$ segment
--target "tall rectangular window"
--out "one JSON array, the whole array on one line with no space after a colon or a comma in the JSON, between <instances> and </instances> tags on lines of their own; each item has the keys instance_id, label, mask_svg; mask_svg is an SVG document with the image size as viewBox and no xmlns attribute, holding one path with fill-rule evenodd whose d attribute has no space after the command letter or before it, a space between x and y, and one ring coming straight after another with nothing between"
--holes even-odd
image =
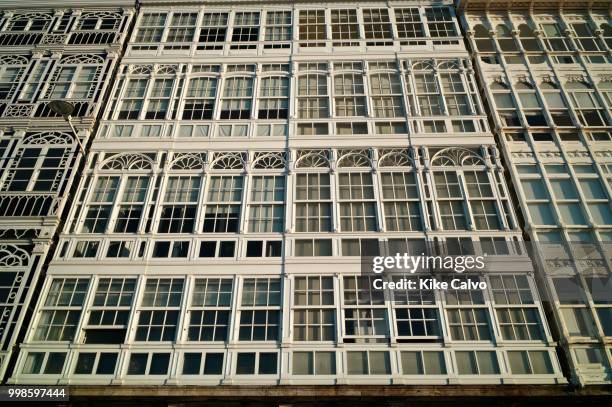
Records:
<instances>
[{"instance_id":1,"label":"tall rectangular window","mask_svg":"<svg viewBox=\"0 0 612 407\"><path fill-rule=\"evenodd\" d=\"M406 39L421 38L425 37L423 26L418 8L403 8L399 9L395 9L394 11L398 36L401 39Z\"/></svg>"},{"instance_id":2,"label":"tall rectangular window","mask_svg":"<svg viewBox=\"0 0 612 407\"><path fill-rule=\"evenodd\" d=\"M199 41L200 44L198 48L209 50L215 50L222 49L226 38L228 26L228 13L204 13L202 19L202 26L200 30Z\"/></svg>"},{"instance_id":3,"label":"tall rectangular window","mask_svg":"<svg viewBox=\"0 0 612 407\"><path fill-rule=\"evenodd\" d=\"M370 75L370 90L372 102L372 109L375 117L386 118L392 118L405 116L403 105L402 88L401 82L399 76L394 73L379 73Z\"/></svg>"},{"instance_id":4,"label":"tall rectangular window","mask_svg":"<svg viewBox=\"0 0 612 407\"><path fill-rule=\"evenodd\" d=\"M382 290L377 290L372 287L372 282L370 277L358 276L343 276L344 314L344 328L345 342L385 342L388 340L387 311Z\"/></svg>"},{"instance_id":5,"label":"tall rectangular window","mask_svg":"<svg viewBox=\"0 0 612 407\"><path fill-rule=\"evenodd\" d=\"M161 42L162 36L166 22L167 14L165 13L145 13L141 18L139 27L136 34L134 42L139 43L150 43Z\"/></svg>"},{"instance_id":6,"label":"tall rectangular window","mask_svg":"<svg viewBox=\"0 0 612 407\"><path fill-rule=\"evenodd\" d=\"M238 233L243 187L243 177L239 175L232 176L210 176L204 218L204 224L203 229L204 233Z\"/></svg>"},{"instance_id":7,"label":"tall rectangular window","mask_svg":"<svg viewBox=\"0 0 612 407\"><path fill-rule=\"evenodd\" d=\"M197 13L178 13L174 12L172 16L166 40L166 42L172 42L176 43L187 42L192 42L194 38L196 23L197 25Z\"/></svg>"},{"instance_id":8,"label":"tall rectangular window","mask_svg":"<svg viewBox=\"0 0 612 407\"><path fill-rule=\"evenodd\" d=\"M290 42L292 39L292 15L291 11L267 11L266 14L265 43L264 48L290 48L289 40Z\"/></svg>"},{"instance_id":9,"label":"tall rectangular window","mask_svg":"<svg viewBox=\"0 0 612 407\"><path fill-rule=\"evenodd\" d=\"M527 275L490 275L489 279L495 307L503 338L506 340L534 340L538 341L543 339L543 335L537 306L534 301Z\"/></svg>"},{"instance_id":10,"label":"tall rectangular window","mask_svg":"<svg viewBox=\"0 0 612 407\"><path fill-rule=\"evenodd\" d=\"M501 228L501 223L497 211L497 204L489 178L485 171L464 171L464 175L467 188L467 194L472 215L476 229L481 230L497 230Z\"/></svg>"},{"instance_id":11,"label":"tall rectangular window","mask_svg":"<svg viewBox=\"0 0 612 407\"><path fill-rule=\"evenodd\" d=\"M300 10L299 15L299 34L300 46L305 47L317 47L324 46L327 38L325 16L325 10Z\"/></svg>"},{"instance_id":12,"label":"tall rectangular window","mask_svg":"<svg viewBox=\"0 0 612 407\"><path fill-rule=\"evenodd\" d=\"M45 59L43 59L38 61L35 65L32 71L27 75L26 82L18 97L18 101L25 103L32 103L39 94L41 87L45 82L43 79L50 61Z\"/></svg>"},{"instance_id":13,"label":"tall rectangular window","mask_svg":"<svg viewBox=\"0 0 612 407\"><path fill-rule=\"evenodd\" d=\"M331 10L331 28L333 44L335 46L359 46L359 25L357 17L357 10L353 9L339 9L337 10Z\"/></svg>"},{"instance_id":14,"label":"tall rectangular window","mask_svg":"<svg viewBox=\"0 0 612 407\"><path fill-rule=\"evenodd\" d=\"M387 9L364 9L363 13L365 36L368 45L372 46L377 46L392 45L393 34L392 27L388 11Z\"/></svg>"},{"instance_id":15,"label":"tall rectangular window","mask_svg":"<svg viewBox=\"0 0 612 407\"><path fill-rule=\"evenodd\" d=\"M185 98L185 103L182 116L183 120L211 120L214 112L215 99L217 91L217 79L209 77L198 77L190 79Z\"/></svg>"},{"instance_id":16,"label":"tall rectangular window","mask_svg":"<svg viewBox=\"0 0 612 407\"><path fill-rule=\"evenodd\" d=\"M398 336L405 340L411 340L420 337L424 337L437 338L441 336L440 323L434 290L418 289L407 289L403 290L394 290L393 295L393 306ZM399 281L404 278L413 281L418 288L420 283L420 278L409 275L395 275L393 281ZM425 250L415 250L411 247L405 248L417 254L425 253ZM394 250L390 253L403 253L398 250Z\"/></svg>"},{"instance_id":17,"label":"tall rectangular window","mask_svg":"<svg viewBox=\"0 0 612 407\"><path fill-rule=\"evenodd\" d=\"M426 8L425 13L430 36L433 38L440 38L457 36L457 34L451 13L450 8L446 7L435 7L433 8Z\"/></svg>"},{"instance_id":18,"label":"tall rectangular window","mask_svg":"<svg viewBox=\"0 0 612 407\"><path fill-rule=\"evenodd\" d=\"M24 72L24 67L2 66L0 69L0 100L11 100L14 95L20 80Z\"/></svg>"},{"instance_id":19,"label":"tall rectangular window","mask_svg":"<svg viewBox=\"0 0 612 407\"><path fill-rule=\"evenodd\" d=\"M358 172L340 173L338 177L339 202L340 216L340 225L343 232L370 231L376 231L377 227L376 216L376 201L374 195L372 173Z\"/></svg>"},{"instance_id":20,"label":"tall rectangular window","mask_svg":"<svg viewBox=\"0 0 612 407\"><path fill-rule=\"evenodd\" d=\"M114 230L115 233L137 233L144 209L149 180L147 176L136 176L134 177L128 177L125 183L124 189L118 204L119 208L116 216L116 220Z\"/></svg>"},{"instance_id":21,"label":"tall rectangular window","mask_svg":"<svg viewBox=\"0 0 612 407\"><path fill-rule=\"evenodd\" d=\"M295 277L294 300L294 324L293 329L295 341L332 341L335 337L335 318L333 277L315 276Z\"/></svg>"},{"instance_id":22,"label":"tall rectangular window","mask_svg":"<svg viewBox=\"0 0 612 407\"><path fill-rule=\"evenodd\" d=\"M177 177L169 177L167 183L157 233L193 233L201 180L199 176L181 176Z\"/></svg>"},{"instance_id":23,"label":"tall rectangular window","mask_svg":"<svg viewBox=\"0 0 612 407\"><path fill-rule=\"evenodd\" d=\"M442 115L442 102L440 99L440 92L435 75L431 73L416 73L414 77L416 84L416 97L420 110L422 116L429 116Z\"/></svg>"},{"instance_id":24,"label":"tall rectangular window","mask_svg":"<svg viewBox=\"0 0 612 407\"><path fill-rule=\"evenodd\" d=\"M184 280L179 278L173 278L151 279L147 279L139 312L138 324L135 337L135 341L155 342L166 341L174 341L176 337L176 331L180 312L181 300L183 292Z\"/></svg>"},{"instance_id":25,"label":"tall rectangular window","mask_svg":"<svg viewBox=\"0 0 612 407\"><path fill-rule=\"evenodd\" d=\"M560 310L565 328L570 336L589 338L595 338L597 330L592 312L588 306L586 296L586 289L578 278L572 277L555 277L553 280L554 290L560 305Z\"/></svg>"},{"instance_id":26,"label":"tall rectangular window","mask_svg":"<svg viewBox=\"0 0 612 407\"><path fill-rule=\"evenodd\" d=\"M119 110L118 119L138 119L143 108L144 99L148 81L147 79L130 79L127 84Z\"/></svg>"},{"instance_id":27,"label":"tall rectangular window","mask_svg":"<svg viewBox=\"0 0 612 407\"><path fill-rule=\"evenodd\" d=\"M231 48L236 49L250 49L255 48L255 45L250 43L254 43L259 40L260 18L260 12L236 12L234 18L234 25L232 33L232 43Z\"/></svg>"},{"instance_id":28,"label":"tall rectangular window","mask_svg":"<svg viewBox=\"0 0 612 407\"><path fill-rule=\"evenodd\" d=\"M309 74L298 77L298 117L303 118L316 119L329 117L329 106L327 80L327 76L322 74Z\"/></svg>"},{"instance_id":29,"label":"tall rectangular window","mask_svg":"<svg viewBox=\"0 0 612 407\"><path fill-rule=\"evenodd\" d=\"M222 98L221 107L220 119L249 119L251 116L251 112L253 92L253 79L245 77L232 77L225 80Z\"/></svg>"},{"instance_id":30,"label":"tall rectangular window","mask_svg":"<svg viewBox=\"0 0 612 407\"><path fill-rule=\"evenodd\" d=\"M446 291L447 315L449 323L451 336L453 340L469 341L478 340L491 340L491 334L488 309L485 303L483 292L479 289L450 289ZM474 276L470 276L472 282L480 280Z\"/></svg>"},{"instance_id":31,"label":"tall rectangular window","mask_svg":"<svg viewBox=\"0 0 612 407\"><path fill-rule=\"evenodd\" d=\"M359 74L342 74L334 76L334 99L336 116L366 116L366 99L364 95L364 90L363 77Z\"/></svg>"},{"instance_id":32,"label":"tall rectangular window","mask_svg":"<svg viewBox=\"0 0 612 407\"><path fill-rule=\"evenodd\" d=\"M119 182L119 177L99 176L97 180L86 210L86 214L82 224L81 233L103 233L106 231L117 190Z\"/></svg>"},{"instance_id":33,"label":"tall rectangular window","mask_svg":"<svg viewBox=\"0 0 612 407\"><path fill-rule=\"evenodd\" d=\"M314 173L296 175L296 191L295 200L296 204L295 211L296 232L328 232L332 230L331 206L330 181L329 174Z\"/></svg>"},{"instance_id":34,"label":"tall rectangular window","mask_svg":"<svg viewBox=\"0 0 612 407\"><path fill-rule=\"evenodd\" d=\"M285 176L254 176L251 181L251 195L249 217L249 232L256 233L261 233L282 232L284 226Z\"/></svg>"},{"instance_id":35,"label":"tall rectangular window","mask_svg":"<svg viewBox=\"0 0 612 407\"><path fill-rule=\"evenodd\" d=\"M193 291L189 314L188 341L225 341L228 339L231 308L232 288L232 278L207 278L205 279L196 279Z\"/></svg>"},{"instance_id":36,"label":"tall rectangular window","mask_svg":"<svg viewBox=\"0 0 612 407\"><path fill-rule=\"evenodd\" d=\"M390 173L386 172L381 174L381 180L383 195L383 204L386 228L389 231L409 231L422 230L420 207L419 202L418 188L414 173L404 172L396 172Z\"/></svg>"},{"instance_id":37,"label":"tall rectangular window","mask_svg":"<svg viewBox=\"0 0 612 407\"><path fill-rule=\"evenodd\" d=\"M437 201L443 230L465 230L467 227L466 215L464 209L464 198L459 179L456 172L446 171L439 171L434 173L434 181L436 185Z\"/></svg>"},{"instance_id":38,"label":"tall rectangular window","mask_svg":"<svg viewBox=\"0 0 612 407\"><path fill-rule=\"evenodd\" d=\"M461 74L459 73L441 73L441 78L442 86L448 114L454 116L471 114L471 110L469 100L462 81Z\"/></svg>"},{"instance_id":39,"label":"tall rectangular window","mask_svg":"<svg viewBox=\"0 0 612 407\"><path fill-rule=\"evenodd\" d=\"M170 99L173 91L174 79L170 78L158 78L153 81L151 90L149 94L147 112L146 110L145 119L166 119L170 105Z\"/></svg>"},{"instance_id":40,"label":"tall rectangular window","mask_svg":"<svg viewBox=\"0 0 612 407\"><path fill-rule=\"evenodd\" d=\"M71 341L74 339L81 314L83 305L89 284L89 279L83 278L54 278L51 283L47 296L41 310L36 330L34 336L34 341Z\"/></svg>"},{"instance_id":41,"label":"tall rectangular window","mask_svg":"<svg viewBox=\"0 0 612 407\"><path fill-rule=\"evenodd\" d=\"M248 278L243 281L242 294L239 324L239 341L277 341L280 337L280 300L281 296L280 287L280 279L276 278Z\"/></svg>"},{"instance_id":42,"label":"tall rectangular window","mask_svg":"<svg viewBox=\"0 0 612 407\"><path fill-rule=\"evenodd\" d=\"M288 99L289 93L289 79L284 77L266 77L261 79L260 84L258 115L258 119L288 119L288 107L289 103Z\"/></svg>"},{"instance_id":43,"label":"tall rectangular window","mask_svg":"<svg viewBox=\"0 0 612 407\"><path fill-rule=\"evenodd\" d=\"M136 279L130 278L101 278L98 282L88 321L84 328L85 332L85 344L120 344L124 342L127 331L127 326L136 285Z\"/></svg>"}]
</instances>

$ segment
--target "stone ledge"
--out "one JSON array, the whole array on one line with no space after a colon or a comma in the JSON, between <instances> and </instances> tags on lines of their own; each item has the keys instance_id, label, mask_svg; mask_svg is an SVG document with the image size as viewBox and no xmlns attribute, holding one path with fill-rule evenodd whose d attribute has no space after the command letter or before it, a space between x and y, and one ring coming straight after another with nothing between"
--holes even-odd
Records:
<instances>
[{"instance_id":1,"label":"stone ledge","mask_svg":"<svg viewBox=\"0 0 612 407\"><path fill-rule=\"evenodd\" d=\"M370 397L399 398L409 397L428 398L446 398L444 397L483 399L501 397L524 398L538 398L545 397L562 398L566 400L584 397L612 397L612 386L591 386L580 388L574 388L567 385L287 385L263 386L247 385L193 386L153 386L131 385L111 386L77 385L69 386L71 401L90 400L99 398L110 399L159 398L181 402L201 400L205 398L236 400L245 398L270 399L292 399L304 401L315 398L366 398Z\"/></svg>"}]
</instances>

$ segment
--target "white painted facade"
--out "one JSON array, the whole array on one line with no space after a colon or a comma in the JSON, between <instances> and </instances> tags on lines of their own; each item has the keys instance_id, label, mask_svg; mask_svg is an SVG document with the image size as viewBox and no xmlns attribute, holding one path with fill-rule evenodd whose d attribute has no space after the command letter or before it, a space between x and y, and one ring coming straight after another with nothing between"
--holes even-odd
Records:
<instances>
[{"instance_id":1,"label":"white painted facade","mask_svg":"<svg viewBox=\"0 0 612 407\"><path fill-rule=\"evenodd\" d=\"M451 4L406 1L337 3L266 2L184 2L180 5L143 1L75 198L52 261L32 323L26 335L11 383L130 384L435 384L564 383L536 285L498 153L476 85L474 72ZM489 290L405 293L389 302L360 282L360 252L390 254L400 251L420 250L424 241L429 248L442 244L455 254L473 245L487 252L490 270L479 278L489 282Z\"/></svg>"},{"instance_id":2,"label":"white painted facade","mask_svg":"<svg viewBox=\"0 0 612 407\"><path fill-rule=\"evenodd\" d=\"M531 11L494 1L486 11L469 1L463 3L464 15L462 19L479 74L480 86L492 112L496 131L524 217L525 228L531 240L541 245L537 256L539 285L548 306L575 383L584 384L610 383L612 355L611 341L612 327L610 300L612 293L611 263L612 245L611 177L612 159L612 77L610 73L612 37L609 2L591 4L554 2Z\"/></svg>"}]
</instances>

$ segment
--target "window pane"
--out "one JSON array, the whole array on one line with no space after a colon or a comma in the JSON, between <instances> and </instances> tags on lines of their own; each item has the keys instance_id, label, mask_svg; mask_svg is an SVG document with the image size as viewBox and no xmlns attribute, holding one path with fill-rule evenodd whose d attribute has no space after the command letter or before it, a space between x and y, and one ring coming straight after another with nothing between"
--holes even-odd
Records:
<instances>
[{"instance_id":1,"label":"window pane","mask_svg":"<svg viewBox=\"0 0 612 407\"><path fill-rule=\"evenodd\" d=\"M420 374L424 374L424 371L420 352L416 351L414 352L401 352L401 356L402 370L403 374L410 374L415 375Z\"/></svg>"},{"instance_id":2,"label":"window pane","mask_svg":"<svg viewBox=\"0 0 612 407\"><path fill-rule=\"evenodd\" d=\"M314 373L313 360L313 352L293 352L293 375L309 375Z\"/></svg>"}]
</instances>

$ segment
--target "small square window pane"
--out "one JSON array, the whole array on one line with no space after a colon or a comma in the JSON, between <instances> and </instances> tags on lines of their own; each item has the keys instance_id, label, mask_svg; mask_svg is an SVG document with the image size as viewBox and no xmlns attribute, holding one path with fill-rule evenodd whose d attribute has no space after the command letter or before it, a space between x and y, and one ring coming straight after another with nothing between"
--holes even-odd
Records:
<instances>
[{"instance_id":1,"label":"small square window pane","mask_svg":"<svg viewBox=\"0 0 612 407\"><path fill-rule=\"evenodd\" d=\"M200 367L201 363L202 353L184 353L183 370L183 374L191 375L195 375L199 374Z\"/></svg>"},{"instance_id":2,"label":"small square window pane","mask_svg":"<svg viewBox=\"0 0 612 407\"><path fill-rule=\"evenodd\" d=\"M318 375L330 375L336 373L335 360L335 352L315 352L315 373Z\"/></svg>"},{"instance_id":3,"label":"small square window pane","mask_svg":"<svg viewBox=\"0 0 612 407\"><path fill-rule=\"evenodd\" d=\"M94 353L79 353L77 360L77 362L74 373L77 374L91 374L93 371L93 367L95 362L96 354Z\"/></svg>"},{"instance_id":4,"label":"small square window pane","mask_svg":"<svg viewBox=\"0 0 612 407\"><path fill-rule=\"evenodd\" d=\"M407 352L401 352L401 358L402 368L403 374L410 375L419 375L424 374L424 371L422 363L421 353L417 351L411 352L405 351Z\"/></svg>"},{"instance_id":5,"label":"small square window pane","mask_svg":"<svg viewBox=\"0 0 612 407\"><path fill-rule=\"evenodd\" d=\"M44 370L44 374L61 374L64 363L66 357L66 353L53 352L49 354L46 365Z\"/></svg>"},{"instance_id":6,"label":"small square window pane","mask_svg":"<svg viewBox=\"0 0 612 407\"><path fill-rule=\"evenodd\" d=\"M527 352L523 351L509 351L508 356L510 364L511 372L514 374L529 374L531 373L529 364L529 360L527 354Z\"/></svg>"},{"instance_id":7,"label":"small square window pane","mask_svg":"<svg viewBox=\"0 0 612 407\"><path fill-rule=\"evenodd\" d=\"M117 353L101 353L99 359L96 371L96 374L107 375L114 374L118 355Z\"/></svg>"},{"instance_id":8,"label":"small square window pane","mask_svg":"<svg viewBox=\"0 0 612 407\"><path fill-rule=\"evenodd\" d=\"M495 352L481 351L483 352L476 352L477 356L479 371L480 369L480 374L499 374L499 368L497 362L497 358Z\"/></svg>"},{"instance_id":9,"label":"small square window pane","mask_svg":"<svg viewBox=\"0 0 612 407\"><path fill-rule=\"evenodd\" d=\"M425 373L428 375L442 374L446 374L446 370L444 356L444 352L432 351L424 351L423 354L423 362L425 369Z\"/></svg>"},{"instance_id":10,"label":"small square window pane","mask_svg":"<svg viewBox=\"0 0 612 407\"><path fill-rule=\"evenodd\" d=\"M530 351L529 356L531 363L533 374L549 374L553 373L553 368L549 356L548 352L544 351Z\"/></svg>"},{"instance_id":11,"label":"small square window pane","mask_svg":"<svg viewBox=\"0 0 612 407\"><path fill-rule=\"evenodd\" d=\"M374 351L370 353L370 374L390 374L390 361L388 352L382 352Z\"/></svg>"},{"instance_id":12,"label":"small square window pane","mask_svg":"<svg viewBox=\"0 0 612 407\"><path fill-rule=\"evenodd\" d=\"M204 365L204 369L203 374L208 375L218 375L222 373L224 354L222 353L207 353Z\"/></svg>"},{"instance_id":13,"label":"small square window pane","mask_svg":"<svg viewBox=\"0 0 612 407\"><path fill-rule=\"evenodd\" d=\"M152 356L150 369L149 370L149 374L154 375L163 375L167 374L168 367L169 363L170 353L154 353Z\"/></svg>"},{"instance_id":14,"label":"small square window pane","mask_svg":"<svg viewBox=\"0 0 612 407\"><path fill-rule=\"evenodd\" d=\"M313 357L313 352L293 352L293 375L309 375L314 374Z\"/></svg>"},{"instance_id":15,"label":"small square window pane","mask_svg":"<svg viewBox=\"0 0 612 407\"><path fill-rule=\"evenodd\" d=\"M278 353L260 353L259 358L259 363L258 374L277 374L277 361Z\"/></svg>"},{"instance_id":16,"label":"small square window pane","mask_svg":"<svg viewBox=\"0 0 612 407\"><path fill-rule=\"evenodd\" d=\"M236 374L255 374L255 359L256 353L238 353L237 359Z\"/></svg>"},{"instance_id":17,"label":"small square window pane","mask_svg":"<svg viewBox=\"0 0 612 407\"><path fill-rule=\"evenodd\" d=\"M347 352L347 364L348 374L359 375L363 375L368 373L368 367L367 352Z\"/></svg>"},{"instance_id":18,"label":"small square window pane","mask_svg":"<svg viewBox=\"0 0 612 407\"><path fill-rule=\"evenodd\" d=\"M40 373L40 372L45 354L41 352L30 352L27 356L24 364L23 371L24 374L36 374Z\"/></svg>"}]
</instances>

